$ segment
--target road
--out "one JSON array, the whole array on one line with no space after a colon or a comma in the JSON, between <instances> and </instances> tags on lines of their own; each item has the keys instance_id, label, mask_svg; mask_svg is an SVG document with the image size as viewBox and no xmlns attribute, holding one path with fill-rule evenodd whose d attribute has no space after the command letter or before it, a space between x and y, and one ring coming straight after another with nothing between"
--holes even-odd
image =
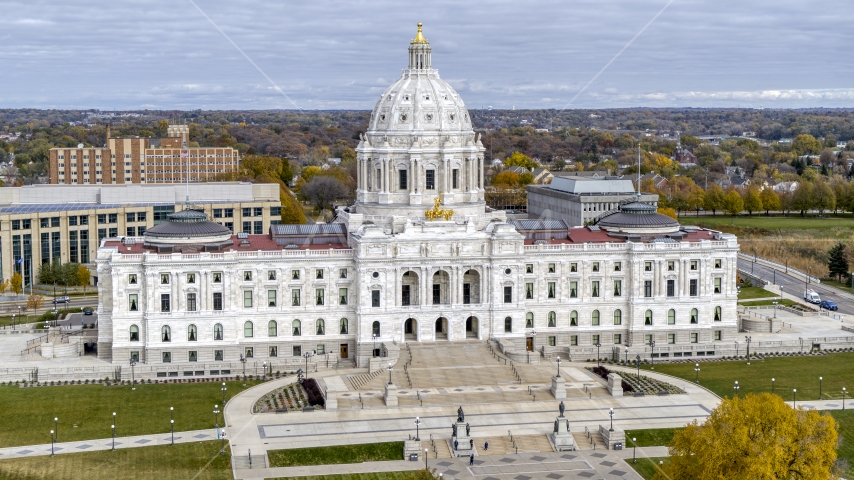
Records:
<instances>
[{"instance_id":1,"label":"road","mask_svg":"<svg viewBox=\"0 0 854 480\"><path fill-rule=\"evenodd\" d=\"M802 298L805 287L804 281L800 278L792 276L759 263L754 263L748 260L738 259L738 267L743 270L771 283L783 286L784 292L797 296L798 298ZM823 300L828 299L832 300L837 304L839 308L838 312L847 315L854 315L854 301L848 299L838 294L838 290L815 283L810 283L809 288L817 292Z\"/></svg>"}]
</instances>

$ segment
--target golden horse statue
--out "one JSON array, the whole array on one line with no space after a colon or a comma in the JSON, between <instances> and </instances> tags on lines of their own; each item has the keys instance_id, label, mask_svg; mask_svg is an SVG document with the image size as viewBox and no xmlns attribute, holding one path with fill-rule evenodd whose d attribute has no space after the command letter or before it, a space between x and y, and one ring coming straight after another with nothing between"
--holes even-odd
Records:
<instances>
[{"instance_id":1,"label":"golden horse statue","mask_svg":"<svg viewBox=\"0 0 854 480\"><path fill-rule=\"evenodd\" d=\"M425 211L425 218L429 221L433 221L442 218L447 221L450 221L454 214L454 210L441 208L440 204L442 201L442 197L441 196L434 198L434 205L432 209Z\"/></svg>"}]
</instances>

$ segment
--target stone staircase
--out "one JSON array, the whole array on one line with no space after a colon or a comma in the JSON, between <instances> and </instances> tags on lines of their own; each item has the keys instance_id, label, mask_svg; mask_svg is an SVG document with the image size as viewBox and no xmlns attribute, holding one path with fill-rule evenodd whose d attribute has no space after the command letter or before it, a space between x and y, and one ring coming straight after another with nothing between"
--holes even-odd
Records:
<instances>
[{"instance_id":1,"label":"stone staircase","mask_svg":"<svg viewBox=\"0 0 854 480\"><path fill-rule=\"evenodd\" d=\"M452 456L446 440L434 440L434 441L422 439L421 444L421 450L428 449L428 459L441 458L451 458Z\"/></svg>"},{"instance_id":2,"label":"stone staircase","mask_svg":"<svg viewBox=\"0 0 854 480\"><path fill-rule=\"evenodd\" d=\"M590 431L589 433L583 432L572 432L576 445L579 450L600 449L607 449L607 445L601 435L598 431Z\"/></svg>"},{"instance_id":3,"label":"stone staircase","mask_svg":"<svg viewBox=\"0 0 854 480\"><path fill-rule=\"evenodd\" d=\"M348 376L347 379L350 383L352 387L352 390L359 390L375 378L385 372L381 369L371 373L367 373L356 375Z\"/></svg>"}]
</instances>

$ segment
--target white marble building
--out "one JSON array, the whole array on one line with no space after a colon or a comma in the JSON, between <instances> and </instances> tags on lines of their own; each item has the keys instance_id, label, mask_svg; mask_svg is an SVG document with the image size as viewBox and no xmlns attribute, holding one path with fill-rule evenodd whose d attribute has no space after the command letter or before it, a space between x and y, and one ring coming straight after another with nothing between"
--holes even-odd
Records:
<instances>
[{"instance_id":1,"label":"white marble building","mask_svg":"<svg viewBox=\"0 0 854 480\"><path fill-rule=\"evenodd\" d=\"M99 357L123 364L134 358L149 364L229 363L243 357L273 362L315 351L363 366L377 350L380 356L404 342L435 342L495 339L507 353L524 359L533 354L578 359L612 356L628 349L649 359L653 339L657 358L715 355L716 345L736 337L736 237L680 224L642 202L628 204L593 227L568 228L563 221L507 221L504 212L488 212L483 201L483 147L477 139L462 100L433 70L429 45L420 32L410 45L410 67L379 99L358 150L359 174L356 204L339 212L335 223L323 225L277 225L266 235L233 235L200 213L178 212L166 222L147 231L144 239L104 241L97 256L100 302ZM438 198L445 215L430 221L424 215Z\"/></svg>"}]
</instances>

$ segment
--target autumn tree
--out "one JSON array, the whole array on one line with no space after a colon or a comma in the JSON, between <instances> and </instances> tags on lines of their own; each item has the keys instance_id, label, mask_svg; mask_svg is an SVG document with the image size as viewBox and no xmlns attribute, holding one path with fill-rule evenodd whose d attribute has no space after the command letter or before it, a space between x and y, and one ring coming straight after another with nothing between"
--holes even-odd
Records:
<instances>
[{"instance_id":1,"label":"autumn tree","mask_svg":"<svg viewBox=\"0 0 854 480\"><path fill-rule=\"evenodd\" d=\"M84 286L84 294L85 296L86 287L90 283L91 274L90 270L84 265L79 265L76 272L76 284Z\"/></svg>"},{"instance_id":2,"label":"autumn tree","mask_svg":"<svg viewBox=\"0 0 854 480\"><path fill-rule=\"evenodd\" d=\"M815 182L814 190L812 197L814 202L814 206L819 212L819 216L823 216L824 211L834 210L836 207L836 197L834 192L830 185L822 179Z\"/></svg>"},{"instance_id":3,"label":"autumn tree","mask_svg":"<svg viewBox=\"0 0 854 480\"><path fill-rule=\"evenodd\" d=\"M672 208L668 207L664 208L658 208L656 212L670 217L678 221L677 211Z\"/></svg>"},{"instance_id":4,"label":"autumn tree","mask_svg":"<svg viewBox=\"0 0 854 480\"><path fill-rule=\"evenodd\" d=\"M780 198L774 190L770 188L764 188L759 194L763 209L766 211L766 215L768 215L770 210L780 210L781 206Z\"/></svg>"},{"instance_id":5,"label":"autumn tree","mask_svg":"<svg viewBox=\"0 0 854 480\"><path fill-rule=\"evenodd\" d=\"M27 302L27 308L33 310L34 312L45 305L45 300L43 296L37 294L33 294L28 297Z\"/></svg>"},{"instance_id":6,"label":"autumn tree","mask_svg":"<svg viewBox=\"0 0 854 480\"><path fill-rule=\"evenodd\" d=\"M728 214L734 217L740 213L744 210L744 202L741 196L735 190L731 190L727 192L723 199L723 210Z\"/></svg>"},{"instance_id":7,"label":"autumn tree","mask_svg":"<svg viewBox=\"0 0 854 480\"><path fill-rule=\"evenodd\" d=\"M503 171L494 176L492 180L492 184L495 185L516 186L520 184L520 176L518 173L509 171Z\"/></svg>"},{"instance_id":8,"label":"autumn tree","mask_svg":"<svg viewBox=\"0 0 854 480\"><path fill-rule=\"evenodd\" d=\"M289 190L280 190L281 212L281 218L282 224L305 224L307 220L302 206L299 202Z\"/></svg>"},{"instance_id":9,"label":"autumn tree","mask_svg":"<svg viewBox=\"0 0 854 480\"><path fill-rule=\"evenodd\" d=\"M503 161L507 167L518 166L528 169L529 171L533 171L534 169L539 167L540 165L532 159L526 155L518 151L514 151L510 156Z\"/></svg>"},{"instance_id":10,"label":"autumn tree","mask_svg":"<svg viewBox=\"0 0 854 480\"><path fill-rule=\"evenodd\" d=\"M703 207L706 211L711 210L714 216L717 210L723 210L723 206L725 193L721 187L717 184L712 184L706 191L704 196Z\"/></svg>"},{"instance_id":11,"label":"autumn tree","mask_svg":"<svg viewBox=\"0 0 854 480\"><path fill-rule=\"evenodd\" d=\"M11 278L10 285L12 289L15 294L20 294L22 291L23 282L23 278L19 272L15 272Z\"/></svg>"},{"instance_id":12,"label":"autumn tree","mask_svg":"<svg viewBox=\"0 0 854 480\"><path fill-rule=\"evenodd\" d=\"M10 281L8 279L0 281L0 294L4 294L9 290L10 286Z\"/></svg>"},{"instance_id":13,"label":"autumn tree","mask_svg":"<svg viewBox=\"0 0 854 480\"><path fill-rule=\"evenodd\" d=\"M818 154L821 150L822 146L820 141L813 136L808 134L800 134L795 137L792 142L792 151L799 155Z\"/></svg>"},{"instance_id":14,"label":"autumn tree","mask_svg":"<svg viewBox=\"0 0 854 480\"><path fill-rule=\"evenodd\" d=\"M748 211L750 217L754 211L761 211L763 207L757 188L751 187L746 190L743 199L743 208Z\"/></svg>"},{"instance_id":15,"label":"autumn tree","mask_svg":"<svg viewBox=\"0 0 854 480\"><path fill-rule=\"evenodd\" d=\"M703 424L694 421L675 434L668 447L670 458L655 475L654 480L677 479L708 480L729 479L769 480L788 479L839 479L835 469L838 434L836 421L829 414L801 408L796 410L787 405L780 396L765 393L758 395L749 394L745 397L726 398L712 412Z\"/></svg>"}]
</instances>

